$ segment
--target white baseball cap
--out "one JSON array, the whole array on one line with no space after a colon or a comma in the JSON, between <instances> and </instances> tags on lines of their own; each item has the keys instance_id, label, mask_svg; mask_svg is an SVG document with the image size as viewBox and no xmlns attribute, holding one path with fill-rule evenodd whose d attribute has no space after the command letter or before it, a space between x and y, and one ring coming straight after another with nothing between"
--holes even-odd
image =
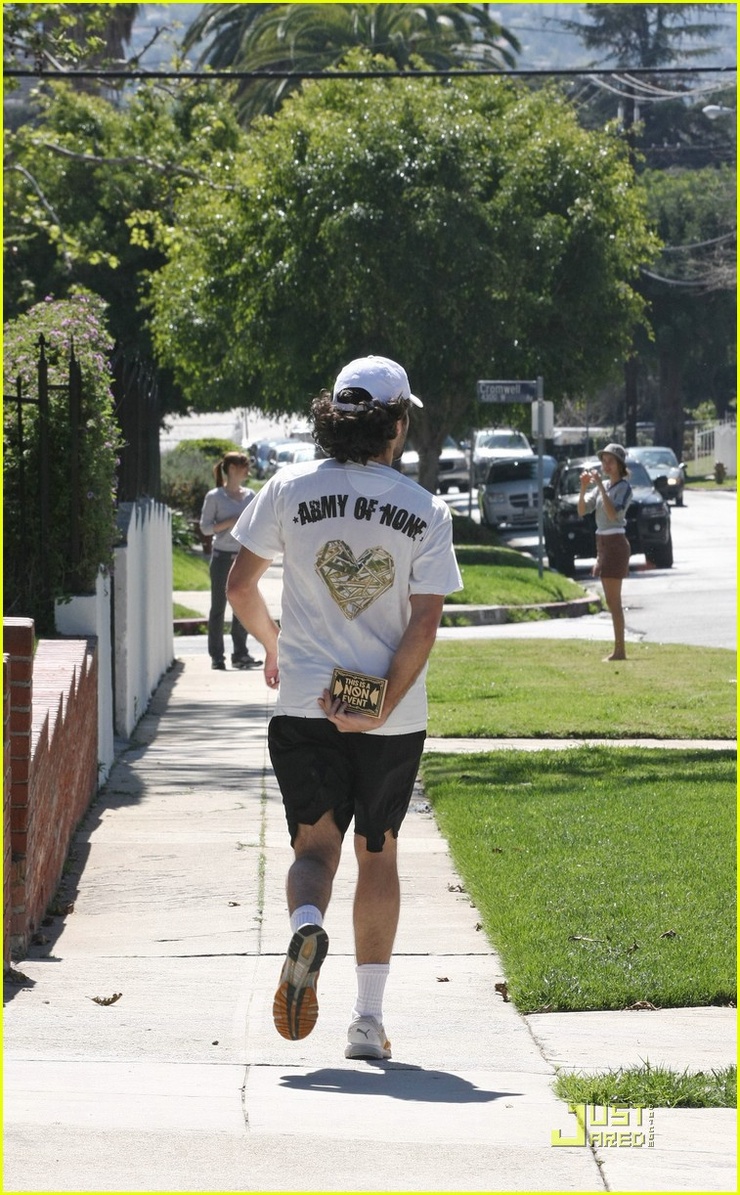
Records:
<instances>
[{"instance_id":1,"label":"white baseball cap","mask_svg":"<svg viewBox=\"0 0 740 1195\"><path fill-rule=\"evenodd\" d=\"M369 355L352 361L341 370L334 384L332 399L334 405L337 409L351 411L356 409L356 404L337 401L339 394L346 389L356 388L366 390L376 403L383 405L401 398L409 399L414 406L423 407L421 400L411 393L408 379L405 369L397 363L383 356Z\"/></svg>"}]
</instances>

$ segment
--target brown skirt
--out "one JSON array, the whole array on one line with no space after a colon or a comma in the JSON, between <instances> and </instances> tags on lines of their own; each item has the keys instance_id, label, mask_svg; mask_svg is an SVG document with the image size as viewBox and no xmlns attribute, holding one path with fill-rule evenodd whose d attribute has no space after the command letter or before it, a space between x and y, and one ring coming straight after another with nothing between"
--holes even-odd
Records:
<instances>
[{"instance_id":1,"label":"brown skirt","mask_svg":"<svg viewBox=\"0 0 740 1195\"><path fill-rule=\"evenodd\" d=\"M628 577L629 571L630 549L629 542L625 534L612 534L604 535L596 534L597 560L593 575L613 579L624 579Z\"/></svg>"}]
</instances>

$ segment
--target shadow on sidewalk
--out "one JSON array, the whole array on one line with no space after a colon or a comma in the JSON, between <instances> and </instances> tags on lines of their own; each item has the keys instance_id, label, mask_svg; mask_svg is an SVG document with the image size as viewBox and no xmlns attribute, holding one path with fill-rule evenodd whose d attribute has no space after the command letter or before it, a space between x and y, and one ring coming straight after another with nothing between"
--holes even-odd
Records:
<instances>
[{"instance_id":1,"label":"shadow on sidewalk","mask_svg":"<svg viewBox=\"0 0 740 1195\"><path fill-rule=\"evenodd\" d=\"M305 1074L285 1075L281 1076L281 1087L290 1089L341 1094L376 1095L411 1101L441 1103L481 1103L524 1094L520 1092L482 1090L458 1075L437 1070L426 1070L421 1067L387 1061L366 1060L370 1071L338 1068L325 1068Z\"/></svg>"}]
</instances>

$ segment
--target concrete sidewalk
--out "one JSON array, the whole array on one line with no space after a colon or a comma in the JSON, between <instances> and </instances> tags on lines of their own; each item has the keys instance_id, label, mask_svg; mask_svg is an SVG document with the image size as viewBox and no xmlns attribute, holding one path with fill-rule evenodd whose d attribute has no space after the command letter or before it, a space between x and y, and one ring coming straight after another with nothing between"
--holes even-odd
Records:
<instances>
[{"instance_id":1,"label":"concrete sidewalk","mask_svg":"<svg viewBox=\"0 0 740 1195\"><path fill-rule=\"evenodd\" d=\"M477 927L478 915L461 886L422 793L414 801L400 838L402 916L386 999L385 1023L393 1044L392 1062L345 1062L343 1051L355 986L350 914L355 867L348 841L326 923L332 945L320 981L321 1016L313 1034L302 1043L285 1042L273 1029L270 1007L289 933L283 882L291 858L280 799L266 756L265 731L273 700L259 673L212 672L204 654L175 662L76 838L65 888L75 910L42 930L44 937L19 967L29 983L5 988L5 1191L734 1191L735 1111L657 1111L639 1127L635 1110L621 1140L594 1149L580 1142L575 1118L551 1091L556 1066L598 1069L648 1060L682 1070L724 1066L735 1060L733 1009L520 1016L495 990L504 979L498 957Z\"/></svg>"}]
</instances>

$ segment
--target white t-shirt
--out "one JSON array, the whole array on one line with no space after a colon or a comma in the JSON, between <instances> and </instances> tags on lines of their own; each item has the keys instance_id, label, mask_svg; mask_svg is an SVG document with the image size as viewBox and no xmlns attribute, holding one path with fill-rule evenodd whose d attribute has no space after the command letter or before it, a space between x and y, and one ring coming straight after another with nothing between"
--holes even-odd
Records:
<instances>
[{"instance_id":1,"label":"white t-shirt","mask_svg":"<svg viewBox=\"0 0 740 1195\"><path fill-rule=\"evenodd\" d=\"M600 490L596 487L589 491L585 498L585 508L587 513L595 510L596 534L619 534L625 532L627 509L632 499L632 490L627 480L623 478L613 484L608 479L603 483L605 491L611 501L616 513L616 519L612 520L608 515L605 508Z\"/></svg>"},{"instance_id":2,"label":"white t-shirt","mask_svg":"<svg viewBox=\"0 0 740 1195\"><path fill-rule=\"evenodd\" d=\"M271 560L283 553L283 589L279 653L280 687L275 714L314 718L326 717L316 702L323 689L329 686L333 669L341 666L384 678L410 618L410 594L447 594L463 587L452 544L451 516L446 504L389 466L369 462L366 466L328 459L285 467L272 477L241 516L232 533L237 541L256 555ZM403 734L426 729L425 668L419 677L376 734Z\"/></svg>"}]
</instances>

